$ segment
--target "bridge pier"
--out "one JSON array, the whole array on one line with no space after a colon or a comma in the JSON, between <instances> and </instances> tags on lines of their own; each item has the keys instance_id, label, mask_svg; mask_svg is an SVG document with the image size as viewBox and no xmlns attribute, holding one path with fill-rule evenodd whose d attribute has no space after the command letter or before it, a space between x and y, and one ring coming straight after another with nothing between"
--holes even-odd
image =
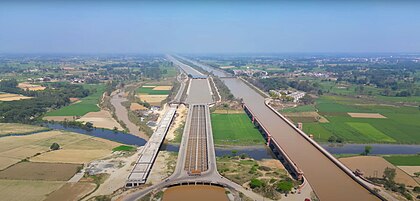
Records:
<instances>
[{"instance_id":1,"label":"bridge pier","mask_svg":"<svg viewBox=\"0 0 420 201\"><path fill-rule=\"evenodd\" d=\"M251 112L245 104L241 105L243 106L245 112L251 120L253 124L260 132L266 141L267 142L266 144L273 152L280 161L295 179L300 180L304 179L303 178L303 173L294 163L288 156L282 148L278 145L276 141L273 140L271 135L258 120L256 116Z\"/></svg>"}]
</instances>

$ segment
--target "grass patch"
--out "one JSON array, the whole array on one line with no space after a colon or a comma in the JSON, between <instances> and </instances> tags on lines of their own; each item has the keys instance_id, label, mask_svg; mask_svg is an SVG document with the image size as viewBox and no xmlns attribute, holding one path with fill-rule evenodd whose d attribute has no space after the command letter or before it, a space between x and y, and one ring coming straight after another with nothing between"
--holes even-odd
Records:
<instances>
[{"instance_id":1,"label":"grass patch","mask_svg":"<svg viewBox=\"0 0 420 201\"><path fill-rule=\"evenodd\" d=\"M122 145L119 146L114 148L113 147L112 151L132 151L136 150L136 148L132 146Z\"/></svg>"},{"instance_id":2,"label":"grass patch","mask_svg":"<svg viewBox=\"0 0 420 201\"><path fill-rule=\"evenodd\" d=\"M420 155L395 155L391 156L384 156L384 159L396 166L420 166Z\"/></svg>"},{"instance_id":3,"label":"grass patch","mask_svg":"<svg viewBox=\"0 0 420 201\"><path fill-rule=\"evenodd\" d=\"M311 122L311 119L297 119L304 123L303 130L309 134L313 134L317 141L326 142L331 135L342 138L346 143L391 143L420 144L420 135L417 134L420 129L420 112L417 108L404 106L397 107L397 106L380 105L371 103L367 104L361 99L338 96L330 96L321 96L316 102L316 106L319 114L328 119L328 123ZM386 119L364 118L353 118L348 115L347 112L366 113L378 113L387 117Z\"/></svg>"},{"instance_id":4,"label":"grass patch","mask_svg":"<svg viewBox=\"0 0 420 201\"><path fill-rule=\"evenodd\" d=\"M254 126L246 114L211 114L212 127L213 133L214 141L216 145L250 145L263 144L264 140L259 132Z\"/></svg>"},{"instance_id":5,"label":"grass patch","mask_svg":"<svg viewBox=\"0 0 420 201\"><path fill-rule=\"evenodd\" d=\"M395 142L395 140L384 134L378 130L367 123L355 122L348 122L347 124L361 133L375 141L388 142Z\"/></svg>"},{"instance_id":6,"label":"grass patch","mask_svg":"<svg viewBox=\"0 0 420 201\"><path fill-rule=\"evenodd\" d=\"M304 106L300 106L292 108L286 108L280 111L282 113L288 113L305 112L312 112L316 111L316 109L314 105L302 105Z\"/></svg>"},{"instance_id":7,"label":"grass patch","mask_svg":"<svg viewBox=\"0 0 420 201\"><path fill-rule=\"evenodd\" d=\"M101 110L98 106L100 100L105 90L105 85L84 85L84 87L90 89L90 90L95 89L96 91L90 95L86 97L81 99L80 102L61 108L57 110L51 111L46 114L46 116L82 116L90 112L97 112Z\"/></svg>"},{"instance_id":8,"label":"grass patch","mask_svg":"<svg viewBox=\"0 0 420 201\"><path fill-rule=\"evenodd\" d=\"M154 95L169 95L171 91L172 90L153 90L153 88L149 87L141 87L137 89L137 93L143 94Z\"/></svg>"}]
</instances>

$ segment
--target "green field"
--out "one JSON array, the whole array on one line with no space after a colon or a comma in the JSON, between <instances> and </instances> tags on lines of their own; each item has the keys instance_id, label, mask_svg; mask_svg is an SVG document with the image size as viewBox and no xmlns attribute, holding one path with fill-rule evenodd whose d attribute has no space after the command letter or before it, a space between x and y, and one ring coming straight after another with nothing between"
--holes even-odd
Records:
<instances>
[{"instance_id":1,"label":"green field","mask_svg":"<svg viewBox=\"0 0 420 201\"><path fill-rule=\"evenodd\" d=\"M153 90L153 88L149 87L143 87L145 86L138 88L137 91L138 93L152 95L169 95L171 91L172 90Z\"/></svg>"},{"instance_id":2,"label":"green field","mask_svg":"<svg viewBox=\"0 0 420 201\"><path fill-rule=\"evenodd\" d=\"M378 105L365 103L361 100L354 98L350 98L339 96L321 96L316 102L316 109L318 109L318 113L328 119L329 123L320 123L316 122L304 123L303 130L309 134L313 134L316 140L326 142L331 135L342 138L346 143L393 143L416 144L420 144L420 111L417 107ZM348 115L347 112L366 113L378 113L386 117L385 119L365 118L353 118Z\"/></svg>"},{"instance_id":3,"label":"green field","mask_svg":"<svg viewBox=\"0 0 420 201\"><path fill-rule=\"evenodd\" d=\"M114 148L113 147L112 151L132 151L136 150L136 148L132 146L122 145L119 146Z\"/></svg>"},{"instance_id":4,"label":"green field","mask_svg":"<svg viewBox=\"0 0 420 201\"><path fill-rule=\"evenodd\" d=\"M302 105L304 106L300 106L292 108L287 108L280 111L280 112L284 113L297 112L311 112L316 111L316 107L315 109L314 105Z\"/></svg>"},{"instance_id":5,"label":"green field","mask_svg":"<svg viewBox=\"0 0 420 201\"><path fill-rule=\"evenodd\" d=\"M214 141L216 145L253 145L262 144L265 142L262 136L256 128L255 128L246 114L211 114L211 118L212 126Z\"/></svg>"},{"instance_id":6,"label":"green field","mask_svg":"<svg viewBox=\"0 0 420 201\"><path fill-rule=\"evenodd\" d=\"M105 85L84 85L84 87L90 90L95 89L96 89L96 92L86 97L81 99L80 102L61 108L57 110L51 111L46 114L46 116L82 116L90 112L95 112L100 111L100 109L97 105L99 102L105 90Z\"/></svg>"},{"instance_id":7,"label":"green field","mask_svg":"<svg viewBox=\"0 0 420 201\"><path fill-rule=\"evenodd\" d=\"M420 155L395 155L391 156L384 156L384 160L385 159L389 162L397 166L420 166Z\"/></svg>"}]
</instances>

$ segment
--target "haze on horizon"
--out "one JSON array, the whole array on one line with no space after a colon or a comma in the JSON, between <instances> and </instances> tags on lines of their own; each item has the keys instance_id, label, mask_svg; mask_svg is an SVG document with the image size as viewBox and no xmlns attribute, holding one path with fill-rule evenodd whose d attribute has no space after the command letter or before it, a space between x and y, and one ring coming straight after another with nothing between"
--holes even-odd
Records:
<instances>
[{"instance_id":1,"label":"haze on horizon","mask_svg":"<svg viewBox=\"0 0 420 201\"><path fill-rule=\"evenodd\" d=\"M0 53L156 53L167 52L190 53L274 53L297 52L420 52L420 3L412 1L382 1L376 0L367 2L360 1L340 3L329 1L301 1L297 2L287 1L278 2L270 1L232 1L228 3L223 1L207 2L179 1L175 2L165 1L156 2L148 1L139 2L127 1L117 2L83 1L69 2L43 1L36 3L25 1L0 1Z\"/></svg>"}]
</instances>

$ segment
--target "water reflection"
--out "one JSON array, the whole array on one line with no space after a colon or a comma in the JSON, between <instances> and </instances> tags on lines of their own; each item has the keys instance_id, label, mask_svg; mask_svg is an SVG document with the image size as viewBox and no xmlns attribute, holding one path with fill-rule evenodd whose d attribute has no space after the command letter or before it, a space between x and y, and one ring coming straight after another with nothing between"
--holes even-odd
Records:
<instances>
[{"instance_id":1,"label":"water reflection","mask_svg":"<svg viewBox=\"0 0 420 201\"><path fill-rule=\"evenodd\" d=\"M70 127L66 127L60 124L56 124L49 123L43 125L45 126L52 129L64 130L83 134L101 138L114 141L125 144L131 145L142 146L146 144L146 140L142 138L129 134L117 131L112 131L110 130L97 128L90 131L85 130L80 128Z\"/></svg>"}]
</instances>

